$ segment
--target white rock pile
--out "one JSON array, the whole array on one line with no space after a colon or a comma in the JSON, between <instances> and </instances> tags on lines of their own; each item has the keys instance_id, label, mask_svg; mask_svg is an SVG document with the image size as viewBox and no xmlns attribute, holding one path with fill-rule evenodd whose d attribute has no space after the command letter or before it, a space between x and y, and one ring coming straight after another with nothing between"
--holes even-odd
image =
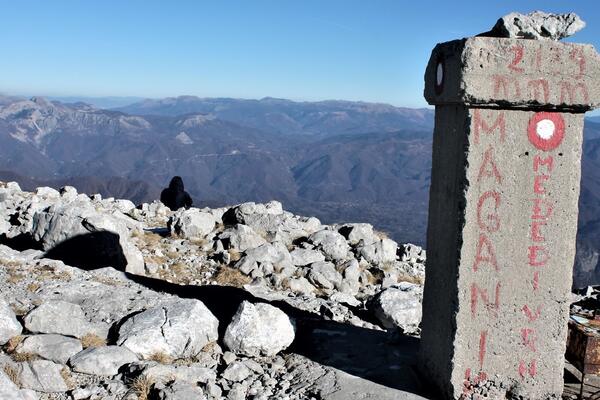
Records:
<instances>
[{"instance_id":1,"label":"white rock pile","mask_svg":"<svg viewBox=\"0 0 600 400\"><path fill-rule=\"evenodd\" d=\"M24 192L14 183L0 183L0 264L0 399L169 399L324 399L340 390L338 373L289 350L299 334L296 320L281 309L292 309L316 319L330 320L375 330L389 329L411 334L419 334L425 251L416 245L399 245L367 224L323 225L318 219L298 216L284 210L278 201L265 204L248 203L226 208L171 211L158 202L137 207L129 201L78 194L74 188L39 188L34 192ZM205 285L212 287L230 286L254 300L240 302L233 316L225 319L193 295ZM143 280L184 285L189 295L180 297L151 288ZM65 264L56 248L69 252L69 243L75 243L72 251L78 254L77 267ZM90 249L78 238L93 237ZM106 231L114 240L103 239ZM100 258L109 265L96 265Z\"/></svg>"}]
</instances>

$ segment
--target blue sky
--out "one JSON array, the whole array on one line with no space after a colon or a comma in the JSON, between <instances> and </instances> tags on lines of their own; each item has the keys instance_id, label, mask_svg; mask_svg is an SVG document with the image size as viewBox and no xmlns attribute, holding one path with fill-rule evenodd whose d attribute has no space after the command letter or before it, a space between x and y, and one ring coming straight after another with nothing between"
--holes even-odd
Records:
<instances>
[{"instance_id":1,"label":"blue sky","mask_svg":"<svg viewBox=\"0 0 600 400\"><path fill-rule=\"evenodd\" d=\"M259 98L269 96L303 100L338 99L373 101L413 107L426 105L422 97L423 72L431 50L436 43L487 31L499 17L511 11L528 12L537 9L556 12L576 11L589 25L574 37L573 41L591 43L600 48L600 2L595 0L491 1L333 1L317 0L191 1L28 1L0 0L0 47L2 54L0 65L0 92L8 94L70 96L127 96L160 97L188 94L209 97Z\"/></svg>"}]
</instances>

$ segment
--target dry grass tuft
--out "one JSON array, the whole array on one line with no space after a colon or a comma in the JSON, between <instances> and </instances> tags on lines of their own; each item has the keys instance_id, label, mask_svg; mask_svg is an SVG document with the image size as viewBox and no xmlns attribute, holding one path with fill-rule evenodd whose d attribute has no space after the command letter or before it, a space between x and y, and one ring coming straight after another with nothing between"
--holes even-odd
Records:
<instances>
[{"instance_id":1,"label":"dry grass tuft","mask_svg":"<svg viewBox=\"0 0 600 400\"><path fill-rule=\"evenodd\" d=\"M425 284L424 283L424 279L416 276L403 275L398 278L398 283L401 282L405 282L421 285Z\"/></svg>"},{"instance_id":2,"label":"dry grass tuft","mask_svg":"<svg viewBox=\"0 0 600 400\"><path fill-rule=\"evenodd\" d=\"M240 260L241 258L241 253L236 249L230 249L228 250L230 257L230 262L236 262Z\"/></svg>"},{"instance_id":3,"label":"dry grass tuft","mask_svg":"<svg viewBox=\"0 0 600 400\"><path fill-rule=\"evenodd\" d=\"M63 367L60 372L60 374L67 387L71 390L75 388L76 386L75 380L73 378L71 374L71 372L67 367Z\"/></svg>"},{"instance_id":4,"label":"dry grass tuft","mask_svg":"<svg viewBox=\"0 0 600 400\"><path fill-rule=\"evenodd\" d=\"M155 382L151 377L141 375L135 378L131 384L131 387L137 396L139 400L148 400L151 389Z\"/></svg>"},{"instance_id":5,"label":"dry grass tuft","mask_svg":"<svg viewBox=\"0 0 600 400\"><path fill-rule=\"evenodd\" d=\"M70 273L66 271L57 271L53 266L49 265L44 265L40 268L35 270L36 275L35 278L42 282L49 280L70 281L72 277Z\"/></svg>"},{"instance_id":6,"label":"dry grass tuft","mask_svg":"<svg viewBox=\"0 0 600 400\"><path fill-rule=\"evenodd\" d=\"M16 362L24 362L38 360L39 356L33 353L24 352L20 353L16 352L12 352L14 353L11 353L11 358Z\"/></svg>"},{"instance_id":7,"label":"dry grass tuft","mask_svg":"<svg viewBox=\"0 0 600 400\"><path fill-rule=\"evenodd\" d=\"M28 284L26 288L29 292L34 293L40 288L40 284L36 282L35 282Z\"/></svg>"},{"instance_id":8,"label":"dry grass tuft","mask_svg":"<svg viewBox=\"0 0 600 400\"><path fill-rule=\"evenodd\" d=\"M199 247L202 247L208 244L208 240L205 238L190 238L189 241L190 244L195 245Z\"/></svg>"},{"instance_id":9,"label":"dry grass tuft","mask_svg":"<svg viewBox=\"0 0 600 400\"><path fill-rule=\"evenodd\" d=\"M170 356L167 354L163 352L155 352L148 357L149 360L158 362L162 364L169 364L173 363L174 359Z\"/></svg>"},{"instance_id":10,"label":"dry grass tuft","mask_svg":"<svg viewBox=\"0 0 600 400\"><path fill-rule=\"evenodd\" d=\"M86 333L81 339L82 346L84 349L89 348L102 347L107 345L107 340L93 333Z\"/></svg>"},{"instance_id":11,"label":"dry grass tuft","mask_svg":"<svg viewBox=\"0 0 600 400\"><path fill-rule=\"evenodd\" d=\"M26 336L18 335L16 336L11 337L5 345L5 351L10 354L14 352L19 345L21 343L22 343Z\"/></svg>"},{"instance_id":12,"label":"dry grass tuft","mask_svg":"<svg viewBox=\"0 0 600 400\"><path fill-rule=\"evenodd\" d=\"M377 236L380 240L389 239L389 235L387 232L376 230L372 231L374 232L375 236Z\"/></svg>"},{"instance_id":13,"label":"dry grass tuft","mask_svg":"<svg viewBox=\"0 0 600 400\"><path fill-rule=\"evenodd\" d=\"M19 387L21 387L21 385L18 372L13 366L6 364L5 364L3 368L4 372L7 376L13 383Z\"/></svg>"},{"instance_id":14,"label":"dry grass tuft","mask_svg":"<svg viewBox=\"0 0 600 400\"><path fill-rule=\"evenodd\" d=\"M251 278L240 271L238 269L222 265L214 278L218 285L227 286L241 287L252 282Z\"/></svg>"},{"instance_id":15,"label":"dry grass tuft","mask_svg":"<svg viewBox=\"0 0 600 400\"><path fill-rule=\"evenodd\" d=\"M153 232L145 231L140 237L140 238L148 248L154 248L160 244L163 238L162 236L158 234Z\"/></svg>"}]
</instances>

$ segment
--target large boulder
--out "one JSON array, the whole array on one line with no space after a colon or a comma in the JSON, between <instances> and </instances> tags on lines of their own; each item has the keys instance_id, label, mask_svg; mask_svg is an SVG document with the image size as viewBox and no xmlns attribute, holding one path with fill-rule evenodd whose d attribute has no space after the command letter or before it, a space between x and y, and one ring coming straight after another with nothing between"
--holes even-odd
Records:
<instances>
[{"instance_id":1,"label":"large boulder","mask_svg":"<svg viewBox=\"0 0 600 400\"><path fill-rule=\"evenodd\" d=\"M194 299L177 299L166 303L161 306L150 308L127 319L120 327L117 343L129 349L141 357L145 359L157 354L163 354L173 358L188 358L198 355L205 345L216 340L218 336L218 320L201 301Z\"/></svg>"},{"instance_id":2,"label":"large boulder","mask_svg":"<svg viewBox=\"0 0 600 400\"><path fill-rule=\"evenodd\" d=\"M130 240L130 234L127 220L123 217L116 217L117 214L99 213L90 201L75 201L65 204L60 202L56 203L34 215L31 234L34 240L39 241L45 250L53 249L71 239L80 239L88 236L94 240L77 242L77 247L84 243L91 249L74 248L85 255L85 252L101 253L103 257L112 262L114 267L124 267L126 271L136 274L144 274L144 261L141 253ZM94 254L87 254L91 262L94 262ZM113 235L103 235L104 232L112 233Z\"/></svg>"},{"instance_id":3,"label":"large boulder","mask_svg":"<svg viewBox=\"0 0 600 400\"><path fill-rule=\"evenodd\" d=\"M281 310L268 304L262 303L253 304L245 300L240 306L226 330L223 340L228 349L237 354L251 356L257 356L261 355L272 356L285 349L293 342L295 335L295 328L288 316Z\"/></svg>"},{"instance_id":4,"label":"large boulder","mask_svg":"<svg viewBox=\"0 0 600 400\"><path fill-rule=\"evenodd\" d=\"M309 241L319 248L325 255L328 260L344 260L348 258L348 254L350 249L344 237L338 232L330 230L321 230L309 236Z\"/></svg>"},{"instance_id":5,"label":"large boulder","mask_svg":"<svg viewBox=\"0 0 600 400\"><path fill-rule=\"evenodd\" d=\"M178 210L168 221L168 227L172 235L175 235L186 238L202 238L206 236L214 230L216 222L215 217L211 214L195 208Z\"/></svg>"},{"instance_id":6,"label":"large boulder","mask_svg":"<svg viewBox=\"0 0 600 400\"><path fill-rule=\"evenodd\" d=\"M138 361L138 357L132 352L126 348L117 346L103 346L101 347L92 347L82 351L70 358L69 363L76 372L99 376L115 376L118 372L121 366Z\"/></svg>"},{"instance_id":7,"label":"large boulder","mask_svg":"<svg viewBox=\"0 0 600 400\"><path fill-rule=\"evenodd\" d=\"M359 244L359 242L368 243L372 243L377 242L378 238L375 233L371 224L365 223L355 223L353 224L345 224L341 226L338 230L347 240L352 246Z\"/></svg>"},{"instance_id":8,"label":"large boulder","mask_svg":"<svg viewBox=\"0 0 600 400\"><path fill-rule=\"evenodd\" d=\"M402 282L397 285L384 290L375 297L372 302L372 307L375 315L385 328L400 328L403 332L410 333L414 333L418 331L422 316L422 306L423 286L406 282Z\"/></svg>"},{"instance_id":9,"label":"large boulder","mask_svg":"<svg viewBox=\"0 0 600 400\"><path fill-rule=\"evenodd\" d=\"M83 311L79 305L59 300L52 300L44 303L34 309L27 314L24 319L25 326L30 332L37 333L57 334L76 337L80 338L87 333L91 332L92 328L86 318Z\"/></svg>"},{"instance_id":10,"label":"large boulder","mask_svg":"<svg viewBox=\"0 0 600 400\"><path fill-rule=\"evenodd\" d=\"M16 350L17 353L34 354L42 358L62 364L66 364L69 358L83 350L81 342L77 339L55 334L41 334L27 337L18 347Z\"/></svg>"},{"instance_id":11,"label":"large boulder","mask_svg":"<svg viewBox=\"0 0 600 400\"><path fill-rule=\"evenodd\" d=\"M10 307L4 300L0 298L0 345L4 345L11 338L18 335L22 332L22 328L21 324L17 321L16 316L12 309Z\"/></svg>"}]
</instances>

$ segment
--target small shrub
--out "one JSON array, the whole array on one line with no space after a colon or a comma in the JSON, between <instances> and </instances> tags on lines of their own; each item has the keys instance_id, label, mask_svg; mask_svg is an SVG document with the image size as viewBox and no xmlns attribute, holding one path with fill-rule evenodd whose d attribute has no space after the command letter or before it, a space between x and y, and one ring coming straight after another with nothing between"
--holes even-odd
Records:
<instances>
[{"instance_id":1,"label":"small shrub","mask_svg":"<svg viewBox=\"0 0 600 400\"><path fill-rule=\"evenodd\" d=\"M28 285L26 289L30 292L33 293L37 291L40 287L40 284L36 282L33 282Z\"/></svg>"}]
</instances>

